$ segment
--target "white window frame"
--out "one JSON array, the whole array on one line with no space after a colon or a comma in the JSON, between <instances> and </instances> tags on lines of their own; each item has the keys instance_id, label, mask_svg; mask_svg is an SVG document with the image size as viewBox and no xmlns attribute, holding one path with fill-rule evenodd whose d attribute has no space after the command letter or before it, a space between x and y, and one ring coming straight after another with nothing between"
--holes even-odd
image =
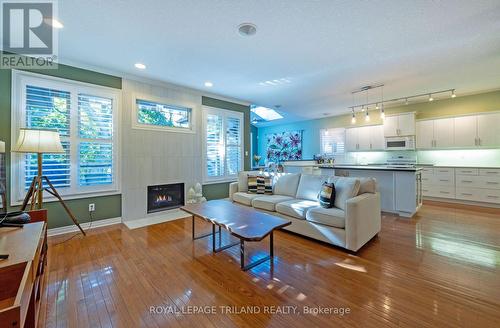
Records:
<instances>
[{"instance_id":1,"label":"white window frame","mask_svg":"<svg viewBox=\"0 0 500 328\"><path fill-rule=\"evenodd\" d=\"M203 113L202 117L203 122L202 126L203 132L203 157L202 155L203 162L203 184L211 184L237 181L238 174L230 175L227 172L226 155L225 157L226 145L226 139L227 117L234 117L241 120L240 130L241 140L241 155L239 172L244 169L244 162L245 142L244 129L245 123L244 118L244 114L240 112L217 108L207 106L203 106ZM220 177L209 177L207 174L207 124L207 115L209 114L219 115L223 117L223 122L224 150L223 159L225 176Z\"/></svg>"},{"instance_id":2,"label":"white window frame","mask_svg":"<svg viewBox=\"0 0 500 328\"><path fill-rule=\"evenodd\" d=\"M185 133L196 134L196 125L198 113L199 104L187 101L183 101L175 100L170 98L162 97L158 97L150 95L138 93L134 93L132 97L131 112L132 129L151 130L180 133ZM166 105L170 105L174 106L190 108L191 110L190 124L190 128L169 127L153 125L149 124L143 124L138 122L138 111L137 100L142 100L149 101Z\"/></svg>"},{"instance_id":3,"label":"white window frame","mask_svg":"<svg viewBox=\"0 0 500 328\"><path fill-rule=\"evenodd\" d=\"M121 169L120 165L121 151L121 133L120 129L121 115L121 90L77 81L16 70L12 70L11 111L11 143L13 148L17 141L20 128L25 127L26 115L25 107L26 95L26 86L31 85L70 92L71 101L70 116L70 136L64 139L70 140L70 176L71 186L67 188L58 188L58 193L66 199L74 199L117 194L121 194ZM112 99L113 105L113 137L112 141L113 147L113 184L85 186L79 186L78 168L79 146L80 141L98 142L100 139L90 139L80 138L78 134L78 94L84 94ZM11 152L11 206L21 205L26 192L24 187L26 154ZM58 201L55 197L44 191L44 202ZM102 139L107 141L110 139Z\"/></svg>"},{"instance_id":4,"label":"white window frame","mask_svg":"<svg viewBox=\"0 0 500 328\"><path fill-rule=\"evenodd\" d=\"M320 141L319 139L320 145L320 155L333 156L337 157L337 155L341 157L345 155L346 137L346 133L345 128L323 128L325 129L320 129ZM333 152L329 153L325 152L323 140L323 137L325 133L338 133L340 132L336 130L342 130L344 146L344 152L341 153L337 152Z\"/></svg>"}]
</instances>

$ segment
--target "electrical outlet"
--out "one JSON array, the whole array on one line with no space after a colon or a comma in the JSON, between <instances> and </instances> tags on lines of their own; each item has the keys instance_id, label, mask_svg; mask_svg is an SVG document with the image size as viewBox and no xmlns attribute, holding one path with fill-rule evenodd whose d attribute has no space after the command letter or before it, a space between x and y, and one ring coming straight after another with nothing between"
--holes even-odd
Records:
<instances>
[{"instance_id":1,"label":"electrical outlet","mask_svg":"<svg viewBox=\"0 0 500 328\"><path fill-rule=\"evenodd\" d=\"M95 205L96 204L93 203L89 204L88 208L89 212L94 212L95 210Z\"/></svg>"}]
</instances>

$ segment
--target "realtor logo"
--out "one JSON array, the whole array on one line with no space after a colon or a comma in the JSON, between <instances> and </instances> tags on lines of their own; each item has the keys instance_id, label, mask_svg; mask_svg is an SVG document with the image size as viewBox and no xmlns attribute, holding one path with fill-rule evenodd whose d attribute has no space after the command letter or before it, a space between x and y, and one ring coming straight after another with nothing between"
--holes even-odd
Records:
<instances>
[{"instance_id":1,"label":"realtor logo","mask_svg":"<svg viewBox=\"0 0 500 328\"><path fill-rule=\"evenodd\" d=\"M57 34L53 26L56 2L48 0L44 1L28 1L19 2L9 1L2 1L2 41L1 68L57 68L54 61L57 57L55 52L56 48Z\"/></svg>"}]
</instances>

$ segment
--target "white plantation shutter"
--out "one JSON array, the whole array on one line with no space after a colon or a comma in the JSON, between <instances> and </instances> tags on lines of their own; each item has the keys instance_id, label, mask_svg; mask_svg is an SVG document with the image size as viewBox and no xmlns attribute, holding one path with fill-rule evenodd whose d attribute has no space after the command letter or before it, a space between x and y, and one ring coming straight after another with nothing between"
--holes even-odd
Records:
<instances>
[{"instance_id":1,"label":"white plantation shutter","mask_svg":"<svg viewBox=\"0 0 500 328\"><path fill-rule=\"evenodd\" d=\"M112 99L108 98L84 94L78 94L78 101L79 123L79 137L83 140L79 142L78 165L78 178L80 186L87 186L113 184L113 145L111 142L113 138L113 108Z\"/></svg>"},{"instance_id":2,"label":"white plantation shutter","mask_svg":"<svg viewBox=\"0 0 500 328\"><path fill-rule=\"evenodd\" d=\"M111 184L113 181L113 146L111 143L81 142L79 148L79 182L80 186L100 185L105 184Z\"/></svg>"},{"instance_id":3,"label":"white plantation shutter","mask_svg":"<svg viewBox=\"0 0 500 328\"><path fill-rule=\"evenodd\" d=\"M233 178L243 167L243 116L241 113L211 108L204 109L204 127L206 139L205 152L206 169L205 180L210 181L215 181Z\"/></svg>"},{"instance_id":4,"label":"white plantation shutter","mask_svg":"<svg viewBox=\"0 0 500 328\"><path fill-rule=\"evenodd\" d=\"M212 114L208 114L206 122L206 154L207 176L210 177L220 177L224 176L224 147L223 124L223 119L222 115Z\"/></svg>"},{"instance_id":5,"label":"white plantation shutter","mask_svg":"<svg viewBox=\"0 0 500 328\"><path fill-rule=\"evenodd\" d=\"M26 99L25 126L29 128L40 129L53 129L58 131L61 137L61 141L66 153L62 154L43 154L43 160L42 173L50 179L53 185L57 188L61 188L70 187L71 183L71 171L69 135L70 137L70 114L71 96L70 92L31 85L27 85L25 89ZM31 184L33 177L37 176L37 154L26 154L24 161L24 190L28 190ZM43 186L48 187L45 181Z\"/></svg>"},{"instance_id":6,"label":"white plantation shutter","mask_svg":"<svg viewBox=\"0 0 500 328\"><path fill-rule=\"evenodd\" d=\"M78 99L79 129L80 138L91 139L112 139L113 135L113 122L112 99L83 94L79 94Z\"/></svg>"},{"instance_id":7,"label":"white plantation shutter","mask_svg":"<svg viewBox=\"0 0 500 328\"><path fill-rule=\"evenodd\" d=\"M330 155L343 155L345 152L345 128L333 128L329 129L320 129L320 136L321 154Z\"/></svg>"},{"instance_id":8,"label":"white plantation shutter","mask_svg":"<svg viewBox=\"0 0 500 328\"><path fill-rule=\"evenodd\" d=\"M227 117L226 122L226 157L227 175L236 175L241 169L241 150L242 146L241 123L241 119L237 117Z\"/></svg>"}]
</instances>

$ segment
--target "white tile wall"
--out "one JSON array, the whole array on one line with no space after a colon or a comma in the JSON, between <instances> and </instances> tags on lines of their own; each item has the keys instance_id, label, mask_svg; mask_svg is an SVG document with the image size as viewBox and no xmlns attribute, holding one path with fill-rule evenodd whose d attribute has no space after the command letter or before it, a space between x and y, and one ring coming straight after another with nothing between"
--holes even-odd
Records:
<instances>
[{"instance_id":1,"label":"white tile wall","mask_svg":"<svg viewBox=\"0 0 500 328\"><path fill-rule=\"evenodd\" d=\"M201 95L188 90L176 89L123 79L122 121L122 217L125 221L134 220L161 215L161 213L147 214L146 194L148 185L184 182L186 190L197 182L201 182L202 176L201 112ZM133 96L138 94L171 99L175 101L183 101L196 104L193 113L196 123L195 134L166 132L154 130L132 129L131 119L134 102Z\"/></svg>"}]
</instances>

